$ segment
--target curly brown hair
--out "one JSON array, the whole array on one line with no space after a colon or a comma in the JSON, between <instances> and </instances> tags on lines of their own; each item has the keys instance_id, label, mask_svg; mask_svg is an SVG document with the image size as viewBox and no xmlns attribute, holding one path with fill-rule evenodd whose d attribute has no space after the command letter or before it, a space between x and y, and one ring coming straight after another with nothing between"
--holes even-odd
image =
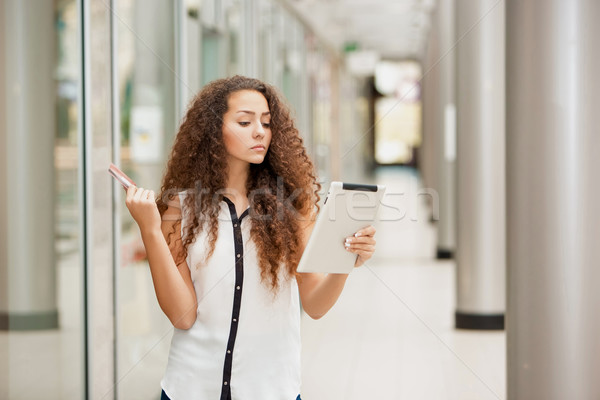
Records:
<instances>
[{"instance_id":1,"label":"curly brown hair","mask_svg":"<svg viewBox=\"0 0 600 400\"><path fill-rule=\"evenodd\" d=\"M266 98L270 113L271 142L264 160L261 164L250 164L249 174L246 187L250 204L251 236L256 246L263 283L276 292L279 285L279 271L284 267L291 276L295 276L300 256L301 219L313 216L318 202L321 185L317 182L313 166L288 108L275 88L258 80L241 76L216 80L206 85L192 101L176 137L168 162L157 203L161 217L168 207L167 203L183 188L187 189L184 206L189 219L182 233L183 252L175 256L177 265L186 259L188 247L203 229L207 229L208 249L205 261L212 256L218 236L218 216L227 178L227 154L223 139L223 117L228 109L228 100L232 93L244 90L258 91ZM171 236L180 226L180 220L168 236L169 243Z\"/></svg>"}]
</instances>

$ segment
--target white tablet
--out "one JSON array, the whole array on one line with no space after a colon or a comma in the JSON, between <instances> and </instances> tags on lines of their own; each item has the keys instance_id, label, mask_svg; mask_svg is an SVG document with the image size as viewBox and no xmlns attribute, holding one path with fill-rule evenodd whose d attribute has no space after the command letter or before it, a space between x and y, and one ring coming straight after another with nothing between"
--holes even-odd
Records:
<instances>
[{"instance_id":1,"label":"white tablet","mask_svg":"<svg viewBox=\"0 0 600 400\"><path fill-rule=\"evenodd\" d=\"M323 205L318 215L312 232L298 266L297 272L350 273L354 267L357 255L346 250L344 246L345 238L353 235L356 231L375 223L378 209L385 191L385 186L379 185L356 184L337 182L332 182Z\"/></svg>"}]
</instances>

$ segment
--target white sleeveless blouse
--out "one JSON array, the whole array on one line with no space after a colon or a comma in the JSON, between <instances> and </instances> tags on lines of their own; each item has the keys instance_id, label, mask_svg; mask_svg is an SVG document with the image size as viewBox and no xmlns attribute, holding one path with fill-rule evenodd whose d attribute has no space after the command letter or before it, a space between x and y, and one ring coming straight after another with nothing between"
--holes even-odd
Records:
<instances>
[{"instance_id":1,"label":"white sleeveless blouse","mask_svg":"<svg viewBox=\"0 0 600 400\"><path fill-rule=\"evenodd\" d=\"M214 253L205 265L200 265L206 250L206 234L204 230L189 247L187 259L198 302L196 321L190 330L174 329L167 367L161 386L171 400L295 400L300 392L300 309L298 287L295 279L282 272L279 291L276 296L261 281L256 249L250 237L251 222L247 210L238 218L233 202L226 198L221 204L219 219L219 233ZM182 230L188 219L184 204L184 194L179 194L182 213Z\"/></svg>"}]
</instances>

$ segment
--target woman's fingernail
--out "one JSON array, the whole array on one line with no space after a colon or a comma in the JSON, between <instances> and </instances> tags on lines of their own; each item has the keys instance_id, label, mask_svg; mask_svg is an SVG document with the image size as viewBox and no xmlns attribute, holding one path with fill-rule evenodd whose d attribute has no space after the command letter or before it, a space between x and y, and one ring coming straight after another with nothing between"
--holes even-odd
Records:
<instances>
[{"instance_id":1,"label":"woman's fingernail","mask_svg":"<svg viewBox=\"0 0 600 400\"><path fill-rule=\"evenodd\" d=\"M346 244L351 242L353 240L350 238L346 238L345 243L346 241Z\"/></svg>"},{"instance_id":2,"label":"woman's fingernail","mask_svg":"<svg viewBox=\"0 0 600 400\"><path fill-rule=\"evenodd\" d=\"M353 236L358 237L361 235L358 231L356 234L355 232L355 235Z\"/></svg>"}]
</instances>

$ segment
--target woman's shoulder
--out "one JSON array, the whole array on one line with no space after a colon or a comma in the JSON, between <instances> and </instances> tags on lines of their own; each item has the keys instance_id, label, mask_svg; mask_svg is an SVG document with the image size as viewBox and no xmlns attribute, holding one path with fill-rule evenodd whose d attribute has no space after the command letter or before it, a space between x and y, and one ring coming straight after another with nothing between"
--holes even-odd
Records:
<instances>
[{"instance_id":1,"label":"woman's shoulder","mask_svg":"<svg viewBox=\"0 0 600 400\"><path fill-rule=\"evenodd\" d=\"M163 201L167 206L170 210L172 208L181 210L186 194L185 192L176 192L163 196Z\"/></svg>"},{"instance_id":2,"label":"woman's shoulder","mask_svg":"<svg viewBox=\"0 0 600 400\"><path fill-rule=\"evenodd\" d=\"M176 192L167 195L163 195L162 201L167 207L163 215L163 220L166 216L167 219L172 218L179 220L185 217L185 208L187 193L188 192L182 191Z\"/></svg>"}]
</instances>

